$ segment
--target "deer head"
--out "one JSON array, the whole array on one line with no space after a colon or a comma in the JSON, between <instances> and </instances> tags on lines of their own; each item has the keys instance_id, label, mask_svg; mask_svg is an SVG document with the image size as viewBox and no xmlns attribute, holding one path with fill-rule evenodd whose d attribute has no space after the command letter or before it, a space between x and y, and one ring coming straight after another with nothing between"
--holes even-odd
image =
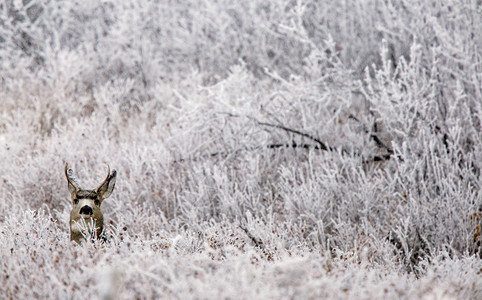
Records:
<instances>
[{"instance_id":1,"label":"deer head","mask_svg":"<svg viewBox=\"0 0 482 300\"><path fill-rule=\"evenodd\" d=\"M103 200L109 197L114 189L116 178L116 169L111 172L108 166L108 175L102 184L95 190L82 189L73 175L72 169L68 168L67 162L65 165L65 173L68 183L68 190L69 190L73 207L70 214L70 238L78 243L80 243L82 239L88 236L96 237L99 238L103 230L103 215L100 208Z\"/></svg>"}]
</instances>

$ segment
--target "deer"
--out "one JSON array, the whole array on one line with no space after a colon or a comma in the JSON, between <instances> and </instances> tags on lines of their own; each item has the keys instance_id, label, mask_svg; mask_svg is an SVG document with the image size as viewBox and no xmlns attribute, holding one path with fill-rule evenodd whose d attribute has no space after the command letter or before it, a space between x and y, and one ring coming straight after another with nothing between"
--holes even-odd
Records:
<instances>
[{"instance_id":1,"label":"deer","mask_svg":"<svg viewBox=\"0 0 482 300\"><path fill-rule=\"evenodd\" d=\"M115 185L117 172L114 169L111 173L108 165L108 174L104 181L94 190L85 189L81 188L73 174L73 170L68 167L68 163L66 163L64 169L68 184L68 188L73 206L70 215L70 240L79 244L88 237L92 237L92 239L98 239L102 237L103 227L103 215L100 208L103 201L111 195Z\"/></svg>"}]
</instances>

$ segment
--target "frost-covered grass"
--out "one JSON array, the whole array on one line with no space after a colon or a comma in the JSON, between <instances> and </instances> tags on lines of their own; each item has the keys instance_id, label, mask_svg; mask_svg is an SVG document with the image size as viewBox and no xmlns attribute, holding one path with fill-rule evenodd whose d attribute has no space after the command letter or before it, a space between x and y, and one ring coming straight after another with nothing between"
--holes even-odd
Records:
<instances>
[{"instance_id":1,"label":"frost-covered grass","mask_svg":"<svg viewBox=\"0 0 482 300\"><path fill-rule=\"evenodd\" d=\"M8 1L0 2L0 298L91 298L316 299L322 298L381 299L482 299L481 227L482 209L482 5L476 1L261 1L168 1ZM71 206L63 166L68 161L85 187L96 187L105 177L108 164L119 172L114 193L102 205L109 241L74 245L69 241L68 220Z\"/></svg>"}]
</instances>

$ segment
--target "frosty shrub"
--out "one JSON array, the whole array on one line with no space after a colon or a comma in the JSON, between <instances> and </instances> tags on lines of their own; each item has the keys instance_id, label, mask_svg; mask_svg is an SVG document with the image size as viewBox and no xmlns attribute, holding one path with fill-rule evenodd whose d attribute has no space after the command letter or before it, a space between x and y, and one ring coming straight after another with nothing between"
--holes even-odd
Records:
<instances>
[{"instance_id":1,"label":"frosty shrub","mask_svg":"<svg viewBox=\"0 0 482 300\"><path fill-rule=\"evenodd\" d=\"M44 298L291 299L380 299L481 298L482 218L481 170L482 152L482 7L479 1L277 1L108 1L8 0L0 4L0 297L25 299ZM117 170L116 192L102 205L105 240L87 240L78 246L69 240L69 214L72 207L63 167L68 161L87 190L98 185L106 163Z\"/></svg>"}]
</instances>

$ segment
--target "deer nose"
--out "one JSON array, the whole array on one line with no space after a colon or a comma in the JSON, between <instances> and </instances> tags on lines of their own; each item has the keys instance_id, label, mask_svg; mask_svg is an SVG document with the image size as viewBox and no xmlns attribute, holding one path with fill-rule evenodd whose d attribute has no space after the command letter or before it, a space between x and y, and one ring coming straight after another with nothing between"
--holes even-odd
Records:
<instances>
[{"instance_id":1,"label":"deer nose","mask_svg":"<svg viewBox=\"0 0 482 300\"><path fill-rule=\"evenodd\" d=\"M93 211L91 207L86 205L87 206L83 206L80 210L80 214L92 215L93 213Z\"/></svg>"}]
</instances>

